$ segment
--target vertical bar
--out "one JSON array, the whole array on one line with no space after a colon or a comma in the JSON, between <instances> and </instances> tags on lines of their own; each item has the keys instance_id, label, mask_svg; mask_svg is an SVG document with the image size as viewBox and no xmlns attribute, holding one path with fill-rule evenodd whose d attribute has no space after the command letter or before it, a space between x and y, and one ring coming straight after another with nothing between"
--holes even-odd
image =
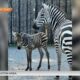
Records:
<instances>
[{"instance_id":1,"label":"vertical bar","mask_svg":"<svg viewBox=\"0 0 80 80\"><path fill-rule=\"evenodd\" d=\"M59 1L59 9L60 7L60 0Z\"/></svg>"},{"instance_id":2,"label":"vertical bar","mask_svg":"<svg viewBox=\"0 0 80 80\"><path fill-rule=\"evenodd\" d=\"M0 39L0 69L1 71L8 70L8 17L7 19L8 14L6 13L0 12L0 36L1 34ZM8 7L8 0L0 0L0 7ZM0 75L0 80L8 80L8 77L7 76L1 77Z\"/></svg>"},{"instance_id":3,"label":"vertical bar","mask_svg":"<svg viewBox=\"0 0 80 80\"><path fill-rule=\"evenodd\" d=\"M9 23L10 27L10 42L12 45L12 11L10 14L10 25ZM12 7L12 0L9 0L9 6Z\"/></svg>"},{"instance_id":4,"label":"vertical bar","mask_svg":"<svg viewBox=\"0 0 80 80\"><path fill-rule=\"evenodd\" d=\"M51 4L53 4L53 0L51 0Z\"/></svg>"},{"instance_id":5,"label":"vertical bar","mask_svg":"<svg viewBox=\"0 0 80 80\"><path fill-rule=\"evenodd\" d=\"M21 29L20 20L20 0L18 0L18 19L19 21L18 30L19 34Z\"/></svg>"},{"instance_id":6,"label":"vertical bar","mask_svg":"<svg viewBox=\"0 0 80 80\"><path fill-rule=\"evenodd\" d=\"M36 19L38 12L38 0L35 0L35 5L36 3L35 10L35 19Z\"/></svg>"},{"instance_id":7,"label":"vertical bar","mask_svg":"<svg viewBox=\"0 0 80 80\"><path fill-rule=\"evenodd\" d=\"M43 0L43 3L45 3L45 0Z\"/></svg>"},{"instance_id":8,"label":"vertical bar","mask_svg":"<svg viewBox=\"0 0 80 80\"><path fill-rule=\"evenodd\" d=\"M30 31L30 35L31 33L31 0L30 1L30 30L29 28Z\"/></svg>"},{"instance_id":9,"label":"vertical bar","mask_svg":"<svg viewBox=\"0 0 80 80\"><path fill-rule=\"evenodd\" d=\"M67 0L65 0L65 11L67 14Z\"/></svg>"},{"instance_id":10,"label":"vertical bar","mask_svg":"<svg viewBox=\"0 0 80 80\"><path fill-rule=\"evenodd\" d=\"M26 13L26 31L28 34L28 0L27 0L26 7L27 8Z\"/></svg>"}]
</instances>

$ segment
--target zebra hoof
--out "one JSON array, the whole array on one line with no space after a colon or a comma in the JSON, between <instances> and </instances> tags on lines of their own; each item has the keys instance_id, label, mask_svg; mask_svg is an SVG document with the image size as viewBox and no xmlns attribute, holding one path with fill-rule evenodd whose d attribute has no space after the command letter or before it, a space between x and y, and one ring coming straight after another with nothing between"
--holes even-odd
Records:
<instances>
[{"instance_id":1,"label":"zebra hoof","mask_svg":"<svg viewBox=\"0 0 80 80\"><path fill-rule=\"evenodd\" d=\"M69 80L72 80L72 76L69 76Z\"/></svg>"},{"instance_id":2,"label":"zebra hoof","mask_svg":"<svg viewBox=\"0 0 80 80\"><path fill-rule=\"evenodd\" d=\"M50 70L50 64L48 67L48 70Z\"/></svg>"},{"instance_id":3,"label":"zebra hoof","mask_svg":"<svg viewBox=\"0 0 80 80\"><path fill-rule=\"evenodd\" d=\"M56 75L55 80L59 80L59 76L57 76Z\"/></svg>"},{"instance_id":4,"label":"zebra hoof","mask_svg":"<svg viewBox=\"0 0 80 80\"><path fill-rule=\"evenodd\" d=\"M28 69L31 71L32 71L32 68Z\"/></svg>"},{"instance_id":5,"label":"zebra hoof","mask_svg":"<svg viewBox=\"0 0 80 80\"><path fill-rule=\"evenodd\" d=\"M24 70L26 71L30 68L28 67Z\"/></svg>"},{"instance_id":6,"label":"zebra hoof","mask_svg":"<svg viewBox=\"0 0 80 80\"><path fill-rule=\"evenodd\" d=\"M38 66L37 70L41 69L39 68Z\"/></svg>"},{"instance_id":7,"label":"zebra hoof","mask_svg":"<svg viewBox=\"0 0 80 80\"><path fill-rule=\"evenodd\" d=\"M56 78L59 78L59 76L56 76Z\"/></svg>"}]
</instances>

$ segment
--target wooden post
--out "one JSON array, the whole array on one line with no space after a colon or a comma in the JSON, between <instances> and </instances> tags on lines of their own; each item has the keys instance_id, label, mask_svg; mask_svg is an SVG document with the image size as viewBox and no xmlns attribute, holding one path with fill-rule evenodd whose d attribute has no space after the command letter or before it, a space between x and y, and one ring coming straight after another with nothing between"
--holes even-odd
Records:
<instances>
[{"instance_id":1,"label":"wooden post","mask_svg":"<svg viewBox=\"0 0 80 80\"><path fill-rule=\"evenodd\" d=\"M1 12L0 13L0 71L8 70L8 26L7 13ZM4 7L2 8L8 7L8 2L7 1L9 0L0 0L0 8L1 8ZM0 75L0 80L8 80L8 77L7 76L1 77Z\"/></svg>"},{"instance_id":2,"label":"wooden post","mask_svg":"<svg viewBox=\"0 0 80 80\"><path fill-rule=\"evenodd\" d=\"M8 25L7 18L6 18L4 13L1 13L0 16L0 30L1 28L0 32L0 36L1 34L0 39L0 69L1 71L8 70L8 34L7 36L8 32ZM0 80L8 80L8 77L0 77ZM2 31L1 32L1 30L2 30Z\"/></svg>"}]
</instances>

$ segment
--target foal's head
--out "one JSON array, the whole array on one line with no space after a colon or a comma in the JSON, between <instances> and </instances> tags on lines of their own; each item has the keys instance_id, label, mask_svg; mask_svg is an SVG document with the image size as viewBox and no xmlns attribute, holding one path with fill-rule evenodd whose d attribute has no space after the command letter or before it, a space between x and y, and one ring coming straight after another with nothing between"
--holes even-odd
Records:
<instances>
[{"instance_id":1,"label":"foal's head","mask_svg":"<svg viewBox=\"0 0 80 80\"><path fill-rule=\"evenodd\" d=\"M17 44L17 48L20 49L21 49L22 45L22 42L21 33L15 32L13 32L14 40Z\"/></svg>"}]
</instances>

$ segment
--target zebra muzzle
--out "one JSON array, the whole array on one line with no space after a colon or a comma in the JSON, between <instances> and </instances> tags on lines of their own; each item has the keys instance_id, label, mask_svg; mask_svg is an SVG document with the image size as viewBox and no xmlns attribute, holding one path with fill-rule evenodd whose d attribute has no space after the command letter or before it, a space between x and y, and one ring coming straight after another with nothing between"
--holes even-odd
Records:
<instances>
[{"instance_id":1,"label":"zebra muzzle","mask_svg":"<svg viewBox=\"0 0 80 80\"><path fill-rule=\"evenodd\" d=\"M20 50L22 48L19 46L16 48Z\"/></svg>"}]
</instances>

